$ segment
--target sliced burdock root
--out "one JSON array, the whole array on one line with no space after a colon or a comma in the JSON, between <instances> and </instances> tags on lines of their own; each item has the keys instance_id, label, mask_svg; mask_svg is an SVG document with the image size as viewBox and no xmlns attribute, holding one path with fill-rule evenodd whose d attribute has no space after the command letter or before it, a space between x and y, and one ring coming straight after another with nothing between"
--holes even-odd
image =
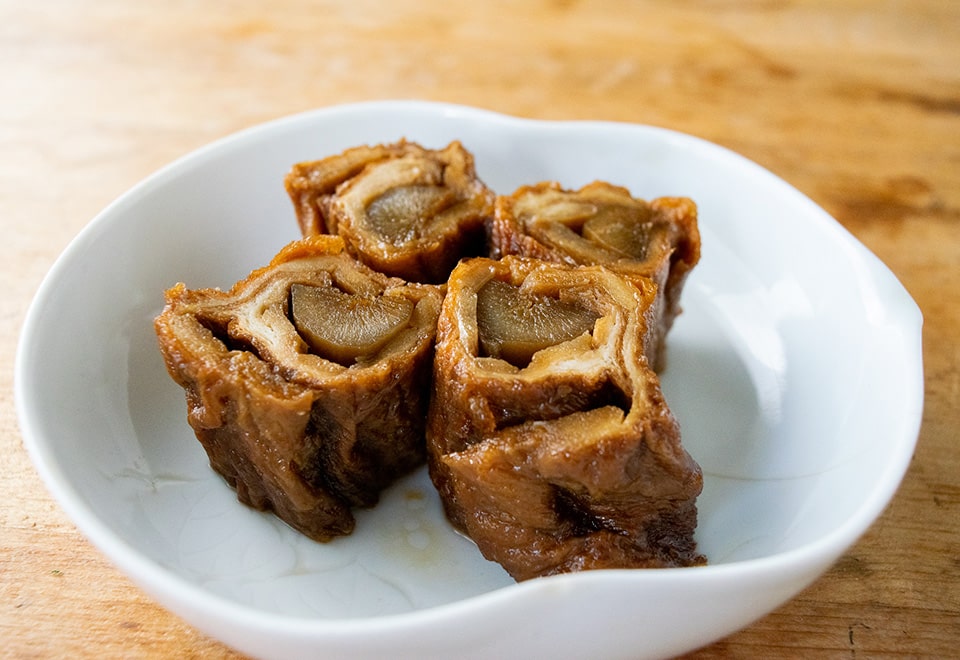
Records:
<instances>
[{"instance_id":1,"label":"sliced burdock root","mask_svg":"<svg viewBox=\"0 0 960 660\"><path fill-rule=\"evenodd\" d=\"M301 336L316 354L346 366L376 354L394 337L409 325L415 303L403 295L362 294L346 292L334 286L319 286L294 283L290 290L290 317Z\"/></svg>"},{"instance_id":2,"label":"sliced burdock root","mask_svg":"<svg viewBox=\"0 0 960 660\"><path fill-rule=\"evenodd\" d=\"M490 232L491 253L494 257L512 254L534 257L560 263L587 265L603 265L632 280L652 280L660 290L651 311L655 337L649 356L652 365L659 371L665 366L665 338L680 310L680 297L688 274L700 259L700 242L696 206L691 199L679 197L661 197L648 202L634 197L624 188L603 182L595 182L577 190L567 190L552 181L520 188L511 195L498 198Z\"/></svg>"},{"instance_id":3,"label":"sliced burdock root","mask_svg":"<svg viewBox=\"0 0 960 660\"><path fill-rule=\"evenodd\" d=\"M520 287L501 280L490 280L477 293L477 311L478 337L482 354L503 359L518 367L525 367L537 352L592 331L598 314L585 306L550 295L525 292Z\"/></svg>"},{"instance_id":4,"label":"sliced burdock root","mask_svg":"<svg viewBox=\"0 0 960 660\"><path fill-rule=\"evenodd\" d=\"M472 155L457 141L441 149L428 149L414 143L402 141L394 144L355 148L322 160L296 164L287 176L286 183L303 233L332 233L344 238L348 251L361 261L381 272L416 282L443 283L459 258L484 254L486 250L486 227L492 217L495 195L477 176Z\"/></svg>"}]
</instances>

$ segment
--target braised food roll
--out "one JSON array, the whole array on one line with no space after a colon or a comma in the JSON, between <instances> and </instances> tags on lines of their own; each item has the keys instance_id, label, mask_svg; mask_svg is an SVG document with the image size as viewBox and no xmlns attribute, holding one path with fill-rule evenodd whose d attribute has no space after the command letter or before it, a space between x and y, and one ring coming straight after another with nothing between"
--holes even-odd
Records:
<instances>
[{"instance_id":1,"label":"braised food roll","mask_svg":"<svg viewBox=\"0 0 960 660\"><path fill-rule=\"evenodd\" d=\"M425 461L425 416L427 411L433 341L442 295L437 286L411 284L372 271L344 253L342 239L321 235L286 246L267 267L255 271L227 291L216 289L189 290L181 283L166 291L166 305L154 324L169 374L186 390L188 420L207 453L212 467L236 490L239 500L256 509L270 510L293 527L319 542L352 532L355 522L350 508L374 505L382 488Z\"/></svg>"},{"instance_id":2,"label":"braised food roll","mask_svg":"<svg viewBox=\"0 0 960 660\"><path fill-rule=\"evenodd\" d=\"M570 264L605 265L631 279L652 279L661 290L654 304L653 316L656 320L651 354L653 367L659 371L665 364L664 339L680 309L681 292L689 272L699 260L700 246L696 204L688 198L670 197L657 198L649 202L632 197L627 189L604 182L595 182L575 191L563 189L558 183L547 182L519 188L512 196L498 198L490 235L492 256L517 254Z\"/></svg>"},{"instance_id":3,"label":"braised food roll","mask_svg":"<svg viewBox=\"0 0 960 660\"><path fill-rule=\"evenodd\" d=\"M603 267L574 267L509 256L498 261L484 258L465 260L452 272L438 323L433 389L427 432L429 470L451 524L474 540L485 557L499 563L517 580L584 569L685 566L703 563L693 538L697 518L696 499L702 488L701 469L681 445L679 427L663 397L657 375L649 368L644 349L652 337L645 318L657 294L653 283L632 282Z\"/></svg>"},{"instance_id":4,"label":"braised food roll","mask_svg":"<svg viewBox=\"0 0 960 660\"><path fill-rule=\"evenodd\" d=\"M443 283L460 257L483 254L486 249L486 226L492 215L495 196L477 177L472 155L457 141L440 150L430 150L413 143L402 141L395 144L357 147L323 160L296 164L285 179L286 187L295 207L302 232L306 235L329 233L342 236L350 253L376 270L412 281Z\"/></svg>"}]
</instances>

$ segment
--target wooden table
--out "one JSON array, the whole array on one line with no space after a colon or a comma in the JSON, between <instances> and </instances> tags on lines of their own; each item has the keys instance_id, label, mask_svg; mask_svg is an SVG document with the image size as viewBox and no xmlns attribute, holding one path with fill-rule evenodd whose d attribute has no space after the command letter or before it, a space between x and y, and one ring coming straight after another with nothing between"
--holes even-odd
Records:
<instances>
[{"instance_id":1,"label":"wooden table","mask_svg":"<svg viewBox=\"0 0 960 660\"><path fill-rule=\"evenodd\" d=\"M918 302L925 316L926 405L918 449L899 494L879 521L823 578L779 611L691 657L956 657L960 643L960 79L960 4L951 0L678 2L540 0L525 2L328 1L132 2L125 0L1 0L0 5L0 249L4 290L0 307L0 657L234 657L233 653L154 604L87 543L48 495L24 451L13 405L13 356L24 314L41 279L68 242L108 202L165 163L207 142L268 119L321 106L371 99L414 98L462 103L527 117L619 120L669 127L726 145L767 167L821 204L891 267Z\"/></svg>"}]
</instances>

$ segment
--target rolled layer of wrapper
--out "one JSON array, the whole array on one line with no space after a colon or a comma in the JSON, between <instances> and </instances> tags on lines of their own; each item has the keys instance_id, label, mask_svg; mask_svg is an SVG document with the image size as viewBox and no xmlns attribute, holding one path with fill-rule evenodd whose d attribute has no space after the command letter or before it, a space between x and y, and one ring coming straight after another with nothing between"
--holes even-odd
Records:
<instances>
[{"instance_id":1,"label":"rolled layer of wrapper","mask_svg":"<svg viewBox=\"0 0 960 660\"><path fill-rule=\"evenodd\" d=\"M651 363L657 371L665 366L665 338L680 310L680 298L686 278L701 256L696 203L684 197L661 197L648 202L631 196L627 189L604 182L595 182L574 191L564 189L557 183L546 182L520 188L511 195L498 198L490 232L490 252L493 257L515 254L568 264L604 265L632 280L652 280L660 289L653 308L655 336L651 352Z\"/></svg>"},{"instance_id":2,"label":"rolled layer of wrapper","mask_svg":"<svg viewBox=\"0 0 960 660\"><path fill-rule=\"evenodd\" d=\"M350 253L376 270L411 281L442 283L460 257L481 255L486 249L486 226L492 215L495 196L476 176L473 156L457 141L440 150L426 149L414 143L402 141L395 144L358 147L324 159L295 165L286 177L285 185L296 210L301 230L305 236L321 233L337 234L343 238Z\"/></svg>"},{"instance_id":3,"label":"rolled layer of wrapper","mask_svg":"<svg viewBox=\"0 0 960 660\"><path fill-rule=\"evenodd\" d=\"M227 291L216 289L189 290L181 283L166 291L166 305L154 324L169 374L186 392L188 420L207 453L212 467L235 488L240 500L255 509L270 510L297 530L320 542L351 532L355 523L350 508L374 505L382 489L425 461L424 421L428 404L432 348L442 294L437 286L411 284L372 271L344 253L341 238L320 235L288 245L268 266L255 271Z\"/></svg>"},{"instance_id":4,"label":"rolled layer of wrapper","mask_svg":"<svg viewBox=\"0 0 960 660\"><path fill-rule=\"evenodd\" d=\"M679 426L665 403L657 375L649 368L645 352L652 337L645 318L658 290L651 282L628 280L603 267L573 267L508 256L499 261L482 258L465 260L452 272L438 323L433 388L427 431L428 466L451 524L474 540L486 558L500 563L516 580L583 569L684 566L702 563L693 539L697 516L696 499L702 489L702 471L681 445Z\"/></svg>"}]
</instances>

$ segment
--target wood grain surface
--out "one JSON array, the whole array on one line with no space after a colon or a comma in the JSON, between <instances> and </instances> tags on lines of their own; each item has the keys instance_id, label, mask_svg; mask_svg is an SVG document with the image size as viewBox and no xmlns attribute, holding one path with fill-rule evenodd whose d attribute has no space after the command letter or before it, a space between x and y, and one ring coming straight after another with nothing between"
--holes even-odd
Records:
<instances>
[{"instance_id":1,"label":"wood grain surface","mask_svg":"<svg viewBox=\"0 0 960 660\"><path fill-rule=\"evenodd\" d=\"M0 261L4 287L0 308L0 657L233 658L234 652L199 633L143 595L81 536L43 487L22 444L13 403L13 358L25 312L42 278L69 241L110 201L162 165L215 139L263 121L318 107L360 100L410 98L456 102L526 117L617 120L669 127L729 146L790 182L830 212L894 271L924 311L925 413L917 451L902 487L880 520L825 576L792 601L746 629L690 656L696 658L857 657L956 657L960 648L960 45L960 3L951 0L629 1L428 2L424 0L133 2L125 0L0 0Z\"/></svg>"}]
</instances>

